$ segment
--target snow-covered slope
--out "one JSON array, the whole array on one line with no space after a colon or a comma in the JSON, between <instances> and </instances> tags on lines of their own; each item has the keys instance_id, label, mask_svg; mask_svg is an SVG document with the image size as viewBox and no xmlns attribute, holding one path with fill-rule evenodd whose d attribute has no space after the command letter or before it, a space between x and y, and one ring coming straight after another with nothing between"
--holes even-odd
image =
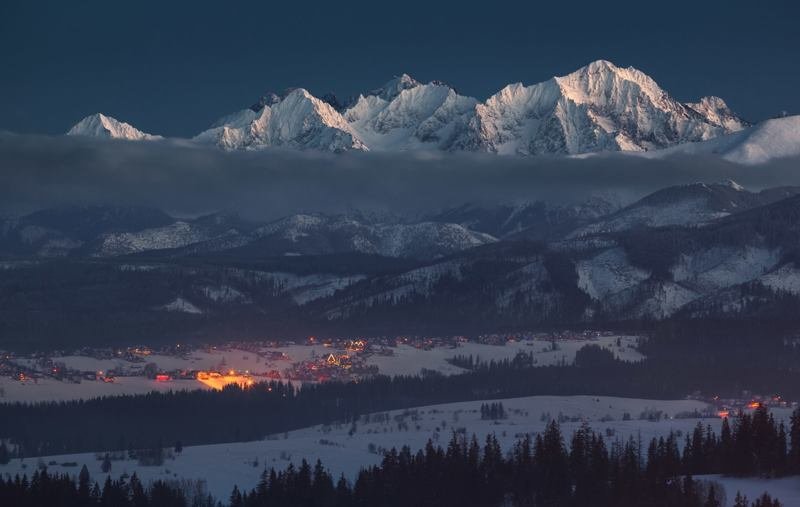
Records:
<instances>
[{"instance_id":1,"label":"snow-covered slope","mask_svg":"<svg viewBox=\"0 0 800 507\"><path fill-rule=\"evenodd\" d=\"M689 254L684 254L671 270L674 281L683 283L695 289L708 293L757 279L778 264L780 260L780 254L777 250L760 247L747 246L743 248L721 247L715 247Z\"/></svg>"},{"instance_id":2,"label":"snow-covered slope","mask_svg":"<svg viewBox=\"0 0 800 507\"><path fill-rule=\"evenodd\" d=\"M680 225L701 225L716 219L759 206L763 206L798 193L800 189L793 187L782 187L755 193L747 190L735 182L729 180L724 182L711 184L698 183L669 187L655 192L616 212L577 229L569 235L574 238L592 234L615 232L643 227L658 227Z\"/></svg>"},{"instance_id":3,"label":"snow-covered slope","mask_svg":"<svg viewBox=\"0 0 800 507\"><path fill-rule=\"evenodd\" d=\"M331 105L313 96L307 91L298 87L281 97L276 97L273 103L263 105L259 111L248 109L233 114L218 121L208 130L201 133L194 138L196 142L215 145L225 149L242 149L251 150L269 147L285 147L336 152L368 149L348 123Z\"/></svg>"},{"instance_id":4,"label":"snow-covered slope","mask_svg":"<svg viewBox=\"0 0 800 507\"><path fill-rule=\"evenodd\" d=\"M665 150L646 154L650 157L664 157L674 155L713 155L720 156L730 161L743 164L759 164L774 159L796 156L800 155L800 115L771 119L737 132L702 142L682 144Z\"/></svg>"},{"instance_id":5,"label":"snow-covered slope","mask_svg":"<svg viewBox=\"0 0 800 507\"><path fill-rule=\"evenodd\" d=\"M86 117L72 127L67 133L67 135L114 139L135 140L135 141L146 140L155 140L162 139L162 137L145 133L126 123L100 113L97 113Z\"/></svg>"},{"instance_id":6,"label":"snow-covered slope","mask_svg":"<svg viewBox=\"0 0 800 507\"><path fill-rule=\"evenodd\" d=\"M800 295L800 269L796 266L791 264L787 264L763 276L758 280L760 284L773 290L792 294L796 295Z\"/></svg>"},{"instance_id":7,"label":"snow-covered slope","mask_svg":"<svg viewBox=\"0 0 800 507\"><path fill-rule=\"evenodd\" d=\"M319 254L345 252L356 252L396 257L434 258L496 241L494 237L487 234L470 230L458 224L433 222L404 223L374 223L358 218L346 216L330 216L319 214L299 214L283 218L257 229L253 234L254 240L245 248L258 250L263 253L284 254Z\"/></svg>"},{"instance_id":8,"label":"snow-covered slope","mask_svg":"<svg viewBox=\"0 0 800 507\"><path fill-rule=\"evenodd\" d=\"M575 229L581 225L611 214L618 210L620 206L600 196L595 196L578 203L557 204L541 201L525 202L487 206L469 204L447 209L429 216L429 220L440 222L455 223L476 231L484 232L500 239L520 239L551 240Z\"/></svg>"},{"instance_id":9,"label":"snow-covered slope","mask_svg":"<svg viewBox=\"0 0 800 507\"><path fill-rule=\"evenodd\" d=\"M172 312L179 312L191 314L202 314L203 312L196 306L187 300L181 297L178 297L173 301L160 308L164 310Z\"/></svg>"},{"instance_id":10,"label":"snow-covered slope","mask_svg":"<svg viewBox=\"0 0 800 507\"><path fill-rule=\"evenodd\" d=\"M699 102L685 104L690 108L701 115L708 121L713 124L720 126L732 131L737 131L742 129L747 126L727 105L721 98L713 96L708 96L702 98Z\"/></svg>"},{"instance_id":11,"label":"snow-covered slope","mask_svg":"<svg viewBox=\"0 0 800 507\"><path fill-rule=\"evenodd\" d=\"M137 253L152 250L175 249L210 239L209 232L203 228L184 221L177 221L169 225L162 227L146 229L133 232L109 233L102 236L100 240L100 245L94 255L102 257Z\"/></svg>"},{"instance_id":12,"label":"snow-covered slope","mask_svg":"<svg viewBox=\"0 0 800 507\"><path fill-rule=\"evenodd\" d=\"M359 96L354 105L347 109L344 113L345 118L373 151L393 151L418 148L426 148L449 149L457 136L464 128L477 103L476 99L459 95L449 86L436 82L421 84L404 74L367 96Z\"/></svg>"},{"instance_id":13,"label":"snow-covered slope","mask_svg":"<svg viewBox=\"0 0 800 507\"><path fill-rule=\"evenodd\" d=\"M627 260L625 252L620 248L612 248L601 253L590 259L583 260L576 263L576 269L578 276L578 287L594 300L601 300L609 296L630 288L649 278L650 274L646 271L631 265Z\"/></svg>"}]
</instances>

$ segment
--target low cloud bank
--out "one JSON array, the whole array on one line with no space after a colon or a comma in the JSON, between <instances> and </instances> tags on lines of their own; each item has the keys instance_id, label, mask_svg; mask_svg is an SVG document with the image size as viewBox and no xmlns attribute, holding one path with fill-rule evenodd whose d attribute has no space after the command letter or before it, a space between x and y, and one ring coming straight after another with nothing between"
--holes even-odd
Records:
<instances>
[{"instance_id":1,"label":"low cloud bank","mask_svg":"<svg viewBox=\"0 0 800 507\"><path fill-rule=\"evenodd\" d=\"M108 141L70 137L25 136L0 133L0 211L11 215L46 207L76 204L107 204L157 207L177 214L192 215L225 209L264 219L301 211L343 212L354 209L409 213L424 213L466 203L491 204L538 200L553 202L577 202L594 195L614 195L629 201L665 186L701 181L712 182L732 179L752 190L783 185L800 185L800 159L784 159L757 166L740 166L715 157L674 157L657 161L619 153L579 158L536 157L527 158L474 154L411 153L405 154L353 153L339 155L281 150L233 154L179 142L142 142Z\"/></svg>"}]
</instances>

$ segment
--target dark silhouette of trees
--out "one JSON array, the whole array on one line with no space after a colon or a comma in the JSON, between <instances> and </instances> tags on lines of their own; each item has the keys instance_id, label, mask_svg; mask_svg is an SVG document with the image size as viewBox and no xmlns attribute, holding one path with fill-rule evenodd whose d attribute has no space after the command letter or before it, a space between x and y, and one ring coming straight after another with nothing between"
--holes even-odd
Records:
<instances>
[{"instance_id":1,"label":"dark silhouette of trees","mask_svg":"<svg viewBox=\"0 0 800 507\"><path fill-rule=\"evenodd\" d=\"M101 467L101 471L104 473L108 473L112 470L112 465L109 454L107 453L106 453L102 462Z\"/></svg>"},{"instance_id":2,"label":"dark silhouette of trees","mask_svg":"<svg viewBox=\"0 0 800 507\"><path fill-rule=\"evenodd\" d=\"M102 487L96 482L92 486L88 471L83 467L77 480L66 475L51 474L45 469L35 471L29 481L27 477L0 477L0 505L19 507L163 507L215 507L213 499L203 491L188 495L180 485L162 481L156 481L148 487L143 486L135 473L127 481L123 479L113 480L110 476L106 478Z\"/></svg>"},{"instance_id":3,"label":"dark silhouette of trees","mask_svg":"<svg viewBox=\"0 0 800 507\"><path fill-rule=\"evenodd\" d=\"M423 506L509 506L596 507L656 505L667 507L720 507L720 495L714 484L694 480L682 461L676 435L651 440L645 457L641 455L641 443L632 439L625 442L615 441L609 451L602 436L583 426L572 435L569 453L557 422L550 422L542 435L520 439L504 457L494 436L489 435L482 447L473 437L455 433L445 448L434 446L430 440L423 449L413 454L408 447L386 451L381 464L362 470L352 486L342 477L334 488L332 479L319 462L312 468L304 461L298 469L292 464L282 471L265 471L258 486L249 492L241 492L237 487L231 495L232 505L247 507L290 505L309 507L341 507L379 505L388 507ZM751 504L739 494L739 505L746 507L773 507L781 505L766 494ZM707 446L703 443L696 452L717 452L716 445Z\"/></svg>"},{"instance_id":4,"label":"dark silhouette of trees","mask_svg":"<svg viewBox=\"0 0 800 507\"><path fill-rule=\"evenodd\" d=\"M491 403L485 403L481 405L481 419L486 420L497 420L506 419L507 415L503 406L502 402L495 402Z\"/></svg>"}]
</instances>

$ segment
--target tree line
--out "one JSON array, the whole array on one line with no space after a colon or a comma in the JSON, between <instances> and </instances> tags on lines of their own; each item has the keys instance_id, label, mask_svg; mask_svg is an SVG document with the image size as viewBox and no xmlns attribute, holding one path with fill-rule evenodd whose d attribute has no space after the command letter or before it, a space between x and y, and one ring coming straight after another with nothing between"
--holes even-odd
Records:
<instances>
[{"instance_id":1,"label":"tree line","mask_svg":"<svg viewBox=\"0 0 800 507\"><path fill-rule=\"evenodd\" d=\"M794 412L791 423L791 447L787 447L786 431L762 405L752 414L739 413L731 425L726 417L720 436L700 423L687 438L681 452L679 438L675 433L651 440L647 446L635 438L607 444L603 436L585 425L574 432L568 447L556 421L550 421L543 433L519 439L510 452L504 454L494 434L488 435L482 447L474 435L470 438L455 432L446 448L435 447L431 441L415 454L408 446L386 452L381 464L361 470L352 486L343 476L335 481L318 460L313 468L305 461L298 467L291 465L283 471L265 471L257 487L244 493L235 487L230 498L231 507L258 507L280 505L311 507L342 507L380 505L389 507L422 506L495 506L499 505L571 507L596 506L718 507L724 505L724 493L712 483L693 480L694 475L719 473L747 476L775 476L800 473L800 410ZM781 504L766 494L752 502L737 494L734 505L738 507L777 507Z\"/></svg>"},{"instance_id":2,"label":"tree line","mask_svg":"<svg viewBox=\"0 0 800 507\"><path fill-rule=\"evenodd\" d=\"M76 479L67 474L54 474L43 468L34 472L29 480L27 476L4 477L0 476L0 505L19 507L217 507L221 506L200 485L186 481L172 481L156 480L146 487L135 473L129 477L124 477L114 480L107 476L102 488L98 482L93 482L85 465Z\"/></svg>"}]
</instances>

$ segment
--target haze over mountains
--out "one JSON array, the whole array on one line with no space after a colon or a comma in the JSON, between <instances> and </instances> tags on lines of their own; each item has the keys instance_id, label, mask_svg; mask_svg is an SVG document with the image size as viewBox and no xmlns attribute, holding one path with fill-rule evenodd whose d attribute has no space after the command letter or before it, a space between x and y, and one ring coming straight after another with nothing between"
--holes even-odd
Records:
<instances>
[{"instance_id":1,"label":"haze over mountains","mask_svg":"<svg viewBox=\"0 0 800 507\"><path fill-rule=\"evenodd\" d=\"M250 107L221 118L191 139L196 143L231 150L257 150L273 147L337 152L352 151L389 151L433 150L449 152L473 152L515 155L575 155L609 151L646 152L683 145L692 146L691 152L724 153L736 161L757 162L776 156L792 155L797 152L798 128L796 118L774 120L754 127L734 113L721 98L709 96L690 103L680 103L642 71L621 67L600 59L568 75L529 86L512 83L484 101L461 95L454 88L441 82L420 83L404 73L383 86L342 103L334 97L317 98L303 88L290 89L280 94L268 94ZM159 138L101 114L87 117L72 128L67 134L134 140ZM778 146L764 142L777 136L784 141Z\"/></svg>"}]
</instances>

